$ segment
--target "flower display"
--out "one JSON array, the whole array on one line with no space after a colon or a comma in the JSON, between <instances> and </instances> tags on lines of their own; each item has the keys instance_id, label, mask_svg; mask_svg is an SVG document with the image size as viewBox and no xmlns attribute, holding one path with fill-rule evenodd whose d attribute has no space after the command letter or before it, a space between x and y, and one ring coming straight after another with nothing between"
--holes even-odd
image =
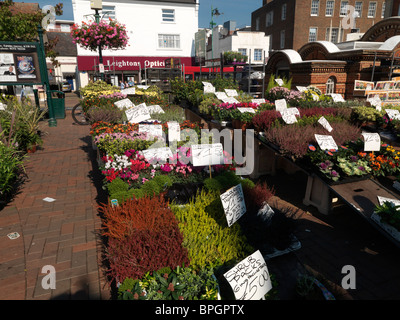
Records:
<instances>
[{"instance_id":1,"label":"flower display","mask_svg":"<svg viewBox=\"0 0 400 320\"><path fill-rule=\"evenodd\" d=\"M109 23L103 20L98 23L94 22L87 23L83 21L81 26L74 24L72 25L71 32L72 42L81 46L86 49L93 51L97 51L100 46L103 49L124 49L128 43L128 38L125 26L115 20L109 19Z\"/></svg>"}]
</instances>

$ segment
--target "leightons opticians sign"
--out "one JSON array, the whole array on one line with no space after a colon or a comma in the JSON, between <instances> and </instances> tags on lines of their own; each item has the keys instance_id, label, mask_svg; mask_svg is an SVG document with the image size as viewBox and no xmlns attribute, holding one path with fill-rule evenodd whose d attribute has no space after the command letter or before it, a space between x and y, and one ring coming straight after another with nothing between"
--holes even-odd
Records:
<instances>
[{"instance_id":1,"label":"leightons opticians sign","mask_svg":"<svg viewBox=\"0 0 400 320\"><path fill-rule=\"evenodd\" d=\"M124 71L137 70L148 68L166 68L165 60L170 59L180 59L181 63L188 67L193 65L193 57L111 57L103 56L103 63L106 70ZM78 56L78 67L80 71L91 71L95 70L94 66L98 64L98 56Z\"/></svg>"}]
</instances>

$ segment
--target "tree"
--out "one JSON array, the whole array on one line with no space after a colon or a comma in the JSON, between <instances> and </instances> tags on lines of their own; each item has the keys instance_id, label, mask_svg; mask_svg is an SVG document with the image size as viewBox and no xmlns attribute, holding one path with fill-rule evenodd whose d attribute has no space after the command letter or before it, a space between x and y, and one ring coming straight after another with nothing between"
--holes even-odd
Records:
<instances>
[{"instance_id":1,"label":"tree","mask_svg":"<svg viewBox=\"0 0 400 320\"><path fill-rule=\"evenodd\" d=\"M14 41L33 42L38 40L38 25L41 24L47 13L43 13L40 9L27 12L18 9L12 0L7 0L0 2L0 41ZM58 43L57 39L52 41L45 41L45 48L46 56L51 58L53 65L55 66L60 65L56 59L57 53L54 46ZM56 16L62 15L63 4L59 3L54 7Z\"/></svg>"}]
</instances>

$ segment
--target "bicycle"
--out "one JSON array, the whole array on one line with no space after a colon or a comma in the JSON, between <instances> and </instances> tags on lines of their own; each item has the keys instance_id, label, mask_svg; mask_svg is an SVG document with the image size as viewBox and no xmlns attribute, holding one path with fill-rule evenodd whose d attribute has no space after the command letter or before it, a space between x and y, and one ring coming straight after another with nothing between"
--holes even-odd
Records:
<instances>
[{"instance_id":1,"label":"bicycle","mask_svg":"<svg viewBox=\"0 0 400 320\"><path fill-rule=\"evenodd\" d=\"M76 124L81 125L89 125L89 120L85 112L84 112L80 103L79 103L73 107L72 110L72 117Z\"/></svg>"}]
</instances>

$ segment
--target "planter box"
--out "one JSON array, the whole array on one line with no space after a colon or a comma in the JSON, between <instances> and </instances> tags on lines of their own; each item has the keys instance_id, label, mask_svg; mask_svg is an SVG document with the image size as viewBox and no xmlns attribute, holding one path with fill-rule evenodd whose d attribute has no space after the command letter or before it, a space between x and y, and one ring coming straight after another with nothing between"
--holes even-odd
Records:
<instances>
[{"instance_id":1,"label":"planter box","mask_svg":"<svg viewBox=\"0 0 400 320\"><path fill-rule=\"evenodd\" d=\"M381 219L381 218L378 214L374 212L371 216L371 220L378 224L381 228L397 241L400 242L400 231L399 231L395 228L392 226L382 222Z\"/></svg>"}]
</instances>

